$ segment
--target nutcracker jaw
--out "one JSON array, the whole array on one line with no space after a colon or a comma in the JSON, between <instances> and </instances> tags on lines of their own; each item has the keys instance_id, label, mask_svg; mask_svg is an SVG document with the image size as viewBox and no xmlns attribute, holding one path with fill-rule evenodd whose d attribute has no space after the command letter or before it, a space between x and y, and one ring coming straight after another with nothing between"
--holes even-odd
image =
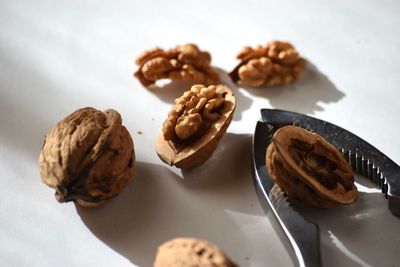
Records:
<instances>
[{"instance_id":1,"label":"nutcracker jaw","mask_svg":"<svg viewBox=\"0 0 400 267\"><path fill-rule=\"evenodd\" d=\"M321 266L321 260L319 246L319 231L317 225L306 220L291 206L284 195L270 194L275 184L268 172L265 165L265 152L271 141L272 136L278 128L287 125L296 125L318 134L338 149L350 164L355 172L364 176L372 181L382 192L387 198L390 211L396 216L400 216L400 167L376 148L356 135L342 128L328 122L297 113L282 110L268 109L261 109L261 120L257 122L253 138L252 151L252 168L255 185L258 197L264 209L274 222L275 229L290 252L297 266Z\"/></svg>"}]
</instances>

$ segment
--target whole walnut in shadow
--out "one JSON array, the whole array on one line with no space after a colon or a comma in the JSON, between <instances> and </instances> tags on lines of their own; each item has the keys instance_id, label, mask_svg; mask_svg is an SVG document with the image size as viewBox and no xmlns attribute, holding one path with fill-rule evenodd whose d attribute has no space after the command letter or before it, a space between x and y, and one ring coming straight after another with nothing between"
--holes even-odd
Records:
<instances>
[{"instance_id":1,"label":"whole walnut in shadow","mask_svg":"<svg viewBox=\"0 0 400 267\"><path fill-rule=\"evenodd\" d=\"M60 202L73 201L84 207L97 207L119 194L128 184L134 173L134 165L135 157L133 141L128 131L122 124L121 116L117 111L110 109L103 112L90 107L77 110L56 124L46 136L39 158L40 174L44 183L55 189L55 197Z\"/></svg>"},{"instance_id":2,"label":"whole walnut in shadow","mask_svg":"<svg viewBox=\"0 0 400 267\"><path fill-rule=\"evenodd\" d=\"M177 238L170 240L159 246L157 252L153 267L224 267L237 267L237 265L225 255L225 253L215 245L207 241L195 238L186 237L184 238Z\"/></svg>"}]
</instances>

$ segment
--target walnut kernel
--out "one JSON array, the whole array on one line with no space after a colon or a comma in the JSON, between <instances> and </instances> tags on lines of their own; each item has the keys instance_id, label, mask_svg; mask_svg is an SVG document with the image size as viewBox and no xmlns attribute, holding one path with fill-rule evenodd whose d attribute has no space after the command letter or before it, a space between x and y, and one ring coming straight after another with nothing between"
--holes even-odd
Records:
<instances>
[{"instance_id":1,"label":"walnut kernel","mask_svg":"<svg viewBox=\"0 0 400 267\"><path fill-rule=\"evenodd\" d=\"M305 59L301 58L293 46L289 42L273 41L264 46L258 46L253 48L246 46L238 53L237 58L241 60L240 62L229 75L234 82L238 82L245 85L252 86L274 86L287 84L298 80L306 64Z\"/></svg>"},{"instance_id":2,"label":"walnut kernel","mask_svg":"<svg viewBox=\"0 0 400 267\"><path fill-rule=\"evenodd\" d=\"M190 80L195 83L214 84L218 83L219 79L217 71L210 65L211 57L208 52L202 51L194 44L188 44L184 45L181 45L169 50L163 50L159 48L154 48L144 52L137 57L136 64L140 67L134 74L145 87L153 84L160 79L183 80Z\"/></svg>"},{"instance_id":3,"label":"walnut kernel","mask_svg":"<svg viewBox=\"0 0 400 267\"><path fill-rule=\"evenodd\" d=\"M194 85L190 91L185 92L183 96L175 100L176 104L170 112L168 117L163 126L163 131L165 140L174 140L173 129L175 129L176 138L183 139L187 139L195 135L200 130L202 123L210 124L219 119L220 115L217 110L221 108L225 100L223 95L224 91L213 85L206 87L199 85Z\"/></svg>"}]
</instances>

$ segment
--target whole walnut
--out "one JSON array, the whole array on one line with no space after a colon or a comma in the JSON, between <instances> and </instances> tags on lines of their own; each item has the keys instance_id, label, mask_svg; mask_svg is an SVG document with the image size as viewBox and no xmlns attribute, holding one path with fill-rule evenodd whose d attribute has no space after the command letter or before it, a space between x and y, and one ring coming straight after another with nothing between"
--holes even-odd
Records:
<instances>
[{"instance_id":1,"label":"whole walnut","mask_svg":"<svg viewBox=\"0 0 400 267\"><path fill-rule=\"evenodd\" d=\"M40 173L43 182L56 190L55 197L60 202L73 201L84 207L97 207L119 194L127 185L133 176L135 157L133 141L128 131L122 124L121 116L117 111L110 109L102 112L93 108L88 107L77 110L56 124L46 136L39 158Z\"/></svg>"}]
</instances>

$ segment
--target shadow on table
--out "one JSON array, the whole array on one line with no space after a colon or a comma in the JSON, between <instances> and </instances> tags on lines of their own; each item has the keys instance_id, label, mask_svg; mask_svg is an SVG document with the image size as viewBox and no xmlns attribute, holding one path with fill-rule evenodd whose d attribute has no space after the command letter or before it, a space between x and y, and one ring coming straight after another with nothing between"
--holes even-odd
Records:
<instances>
[{"instance_id":1,"label":"shadow on table","mask_svg":"<svg viewBox=\"0 0 400 267\"><path fill-rule=\"evenodd\" d=\"M235 188L240 191L248 182L252 180L251 167L251 149L252 135L246 134L240 134L226 133L211 158L202 165L194 169L182 170L182 175L184 179L180 181L183 186L193 191L214 191L221 192Z\"/></svg>"},{"instance_id":2,"label":"shadow on table","mask_svg":"<svg viewBox=\"0 0 400 267\"><path fill-rule=\"evenodd\" d=\"M292 84L267 88L258 88L243 86L241 86L253 95L267 99L273 108L288 110L311 115L318 111L323 111L322 103L325 104L333 103L337 102L345 96L345 94L336 88L334 84L330 81L328 77L319 71L312 63L308 62L307 66L301 78Z\"/></svg>"},{"instance_id":3,"label":"shadow on table","mask_svg":"<svg viewBox=\"0 0 400 267\"><path fill-rule=\"evenodd\" d=\"M146 88L145 89L152 93L165 103L174 104L174 100L182 95L185 91L189 90L194 83L191 81L180 81L164 80L160 80L162 81L157 81L157 83Z\"/></svg>"},{"instance_id":4,"label":"shadow on table","mask_svg":"<svg viewBox=\"0 0 400 267\"><path fill-rule=\"evenodd\" d=\"M182 171L183 178L164 165L141 162L136 162L136 174L131 184L117 197L104 206L97 209L85 209L77 206L77 211L85 225L102 241L135 264L141 266L151 266L158 246L165 241L176 237L185 236L198 237L211 241L219 246L238 263L246 261L247 253L252 253L254 240L243 232L244 227L257 223L264 214L258 203L253 187L250 169L250 154L251 138L247 135L226 134L214 154L205 165L191 171ZM241 218L246 217L246 221L238 221L237 214L241 214ZM240 249L236 244L240 242Z\"/></svg>"},{"instance_id":5,"label":"shadow on table","mask_svg":"<svg viewBox=\"0 0 400 267\"><path fill-rule=\"evenodd\" d=\"M222 83L226 84L233 92L236 98L236 110L233 120L240 121L242 117L243 112L251 108L253 100L244 93L246 91L251 95L263 98L274 108L288 110L312 115L319 111L324 111L323 104L328 104L340 101L345 95L331 82L327 76L322 73L310 62L309 62L300 80L292 84L267 88L262 87L256 88L248 86L236 85L230 78L227 72L223 69L217 68ZM159 86L154 86L149 90L159 97L162 101L173 104L175 98L183 94L193 83L180 81L173 81Z\"/></svg>"},{"instance_id":6,"label":"shadow on table","mask_svg":"<svg viewBox=\"0 0 400 267\"><path fill-rule=\"evenodd\" d=\"M400 227L400 219L389 212L387 205L387 201L381 193L376 189L374 185L365 178L361 177L356 179L358 183L359 195L359 199L353 204L332 209L316 209L300 206L296 208L307 218L311 221L318 223L320 229L321 241L321 250L323 265L327 267L332 266L398 266L400 259L399 248L400 250L400 240L396 232Z\"/></svg>"},{"instance_id":7,"label":"shadow on table","mask_svg":"<svg viewBox=\"0 0 400 267\"><path fill-rule=\"evenodd\" d=\"M45 135L55 122L49 120L48 115L52 110L56 99L62 99L62 103L70 101L74 102L75 97L56 90L44 73L42 73L24 60L19 60L6 53L0 53L0 114L1 130L0 137L1 141L18 151L23 155L28 157L33 161L37 161Z\"/></svg>"},{"instance_id":8,"label":"shadow on table","mask_svg":"<svg viewBox=\"0 0 400 267\"><path fill-rule=\"evenodd\" d=\"M243 94L242 90L239 90L238 86L233 82L226 71L222 69L218 68L217 68L221 82L222 83L228 86L232 91L235 97L236 101L236 108L235 113L233 119L235 121L240 121L242 117L242 113L250 108L252 104L253 100L249 97L245 96L245 94Z\"/></svg>"}]
</instances>

